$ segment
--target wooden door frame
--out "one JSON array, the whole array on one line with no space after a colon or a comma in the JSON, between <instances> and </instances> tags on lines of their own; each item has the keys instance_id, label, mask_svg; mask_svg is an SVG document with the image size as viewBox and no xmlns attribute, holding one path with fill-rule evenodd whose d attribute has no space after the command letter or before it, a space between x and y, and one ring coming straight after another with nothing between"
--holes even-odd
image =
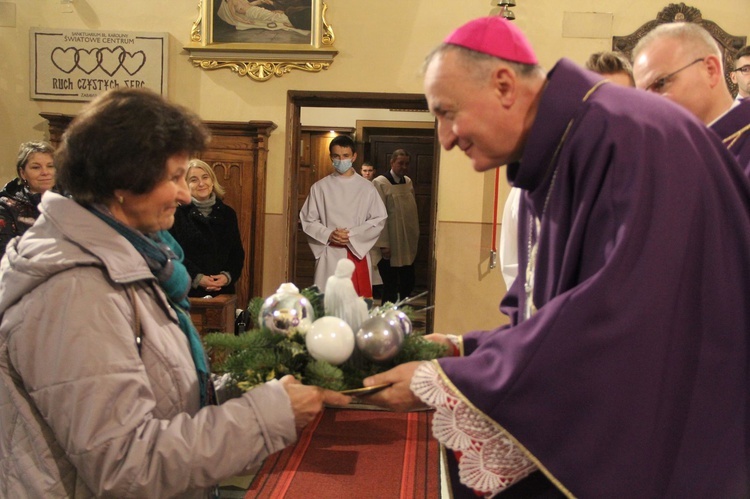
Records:
<instances>
[{"instance_id":1,"label":"wooden door frame","mask_svg":"<svg viewBox=\"0 0 750 499\"><path fill-rule=\"evenodd\" d=\"M430 136L435 140L434 132L436 125L434 121L406 121L384 120L357 120L355 131L358 142L358 147L357 154L363 161L367 159L372 160L372 158L366 158L364 151L367 140L373 134L377 135L377 131L383 131L394 132L397 130L403 130L408 131L407 135L412 136L422 136L419 134L414 134L416 130L433 131L432 135L425 134L424 136Z\"/></svg>"},{"instance_id":2,"label":"wooden door frame","mask_svg":"<svg viewBox=\"0 0 750 499\"><path fill-rule=\"evenodd\" d=\"M423 111L428 109L427 102L423 94L378 93L311 91L302 91L288 90L287 95L287 136L285 166L288 196L287 209L287 238L288 258L287 276L294 276L294 253L296 249L296 219L300 208L296 201L296 196L292 195L292 187L297 185L297 171L295 167L295 159L299 157L301 118L301 108L306 107L386 109L408 111ZM429 254L428 258L430 278L428 305L434 304L436 259L435 254L435 236L437 224L437 194L439 174L439 151L437 133L437 127L435 127L435 160L433 168L433 191L431 211L432 226L430 230ZM428 332L432 328L433 314L431 309L426 318Z\"/></svg>"}]
</instances>

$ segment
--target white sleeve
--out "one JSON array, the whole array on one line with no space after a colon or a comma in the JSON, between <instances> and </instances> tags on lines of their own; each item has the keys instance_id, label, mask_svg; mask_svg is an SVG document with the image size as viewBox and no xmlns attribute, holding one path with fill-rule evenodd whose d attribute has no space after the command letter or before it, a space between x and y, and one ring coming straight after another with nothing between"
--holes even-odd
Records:
<instances>
[{"instance_id":1,"label":"white sleeve","mask_svg":"<svg viewBox=\"0 0 750 499\"><path fill-rule=\"evenodd\" d=\"M316 259L320 258L325 248L328 244L329 238L333 230L325 226L322 221L324 214L320 212L326 205L318 202L319 195L318 190L314 184L300 212L299 216L303 231L308 237L308 242L313 253Z\"/></svg>"},{"instance_id":2,"label":"white sleeve","mask_svg":"<svg viewBox=\"0 0 750 499\"><path fill-rule=\"evenodd\" d=\"M435 362L423 362L415 371L410 387L414 394L427 404L437 409L433 418L433 434L440 443L452 450L461 452L459 463L459 476L461 483L474 490L479 491L491 496L503 491L536 470L536 466L516 444L514 439L489 417L465 401L462 395L453 391L453 387L444 381Z\"/></svg>"},{"instance_id":3,"label":"white sleeve","mask_svg":"<svg viewBox=\"0 0 750 499\"><path fill-rule=\"evenodd\" d=\"M521 197L521 189L515 187L511 189L505 204L502 217L499 254L500 264L507 291L515 281L518 271L518 251L519 247L518 238L518 217L519 205Z\"/></svg>"}]
</instances>

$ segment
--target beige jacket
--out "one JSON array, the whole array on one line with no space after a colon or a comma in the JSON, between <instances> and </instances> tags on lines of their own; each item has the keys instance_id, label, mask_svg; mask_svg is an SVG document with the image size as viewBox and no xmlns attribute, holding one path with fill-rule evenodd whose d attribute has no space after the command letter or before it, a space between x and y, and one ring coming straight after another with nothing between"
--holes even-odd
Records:
<instances>
[{"instance_id":1,"label":"beige jacket","mask_svg":"<svg viewBox=\"0 0 750 499\"><path fill-rule=\"evenodd\" d=\"M48 192L41 202L42 217L23 237L12 240L0 268L0 497L15 498L90 497L94 496L154 498L206 496L206 489L227 477L249 471L268 455L285 447L297 438L289 399L279 382L271 382L222 405L199 409L198 383L187 340L175 316L142 257L124 238L75 202ZM136 348L133 307L126 288L133 287L143 334L142 353Z\"/></svg>"}]
</instances>

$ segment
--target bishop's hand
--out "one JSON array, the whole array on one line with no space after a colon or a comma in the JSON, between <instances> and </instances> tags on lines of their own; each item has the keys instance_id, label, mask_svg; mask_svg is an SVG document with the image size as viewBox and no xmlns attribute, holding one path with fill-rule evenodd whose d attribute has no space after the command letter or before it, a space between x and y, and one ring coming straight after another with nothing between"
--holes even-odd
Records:
<instances>
[{"instance_id":1,"label":"bishop's hand","mask_svg":"<svg viewBox=\"0 0 750 499\"><path fill-rule=\"evenodd\" d=\"M371 376L365 379L362 384L366 387L383 384L391 384L391 386L375 393L371 395L360 397L368 403L389 408L395 411L403 412L428 407L410 390L410 385L414 372L421 362L415 361L399 365L388 371Z\"/></svg>"}]
</instances>

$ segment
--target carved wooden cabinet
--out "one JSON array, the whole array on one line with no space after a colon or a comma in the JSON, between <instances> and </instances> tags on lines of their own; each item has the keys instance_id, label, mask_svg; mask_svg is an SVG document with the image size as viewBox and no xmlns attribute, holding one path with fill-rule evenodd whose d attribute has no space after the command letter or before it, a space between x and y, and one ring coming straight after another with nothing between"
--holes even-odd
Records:
<instances>
[{"instance_id":1,"label":"carved wooden cabinet","mask_svg":"<svg viewBox=\"0 0 750 499\"><path fill-rule=\"evenodd\" d=\"M224 294L209 298L190 298L190 313L191 319L197 330L202 336L210 332L222 332L232 334L235 329L235 313L237 296L232 294Z\"/></svg>"},{"instance_id":2,"label":"carved wooden cabinet","mask_svg":"<svg viewBox=\"0 0 750 499\"><path fill-rule=\"evenodd\" d=\"M266 180L266 170L269 135L277 127L273 122L267 121L233 122L208 121L204 122L211 131L212 139L207 149L200 155L201 159L212 166L219 182L227 190L223 201L237 211L241 237L245 251L245 262L242 273L236 287L238 308L246 308L250 298L262 295L263 258Z\"/></svg>"},{"instance_id":3,"label":"carved wooden cabinet","mask_svg":"<svg viewBox=\"0 0 750 499\"><path fill-rule=\"evenodd\" d=\"M199 157L213 167L220 184L227 190L223 201L237 212L242 243L245 250L245 263L236 287L238 308L245 308L251 297L261 295L262 289L266 169L269 135L277 127L273 122L267 121L233 122L217 121L203 121L211 133L212 139L206 150ZM74 116L55 113L40 113L49 122L50 142L57 148L63 133Z\"/></svg>"}]
</instances>

